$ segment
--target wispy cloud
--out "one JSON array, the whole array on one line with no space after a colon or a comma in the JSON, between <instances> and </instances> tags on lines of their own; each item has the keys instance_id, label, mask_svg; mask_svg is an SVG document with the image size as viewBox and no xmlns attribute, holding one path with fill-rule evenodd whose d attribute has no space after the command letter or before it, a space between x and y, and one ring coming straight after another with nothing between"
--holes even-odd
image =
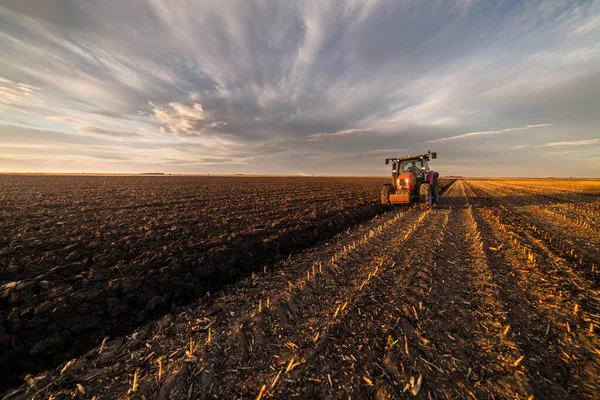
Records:
<instances>
[{"instance_id":1,"label":"wispy cloud","mask_svg":"<svg viewBox=\"0 0 600 400\"><path fill-rule=\"evenodd\" d=\"M318 133L307 136L308 141L319 141L344 136L354 135L361 134L374 131L372 128L353 128L351 129L340 130L335 132L329 133L324 132L322 133Z\"/></svg>"},{"instance_id":2,"label":"wispy cloud","mask_svg":"<svg viewBox=\"0 0 600 400\"><path fill-rule=\"evenodd\" d=\"M550 142L544 144L538 145L523 145L525 144L513 146L512 149L537 148L551 148L570 147L574 147L600 144L600 138L595 139L570 141Z\"/></svg>"},{"instance_id":3,"label":"wispy cloud","mask_svg":"<svg viewBox=\"0 0 600 400\"><path fill-rule=\"evenodd\" d=\"M71 118L63 116L46 116L45 118L50 121L57 122L72 124L76 123L76 121L75 121Z\"/></svg>"},{"instance_id":4,"label":"wispy cloud","mask_svg":"<svg viewBox=\"0 0 600 400\"><path fill-rule=\"evenodd\" d=\"M553 142L552 142L539 146L542 147L569 147L578 146L591 145L600 144L600 138L596 139L584 140L571 141Z\"/></svg>"},{"instance_id":5,"label":"wispy cloud","mask_svg":"<svg viewBox=\"0 0 600 400\"><path fill-rule=\"evenodd\" d=\"M75 127L78 132L92 134L102 135L116 137L136 137L141 136L137 133L133 132L128 132L112 130L104 129L92 126L84 125L79 125Z\"/></svg>"},{"instance_id":6,"label":"wispy cloud","mask_svg":"<svg viewBox=\"0 0 600 400\"><path fill-rule=\"evenodd\" d=\"M492 135L506 133L516 131L521 131L529 129L536 128L547 127L555 124L550 123L545 124L540 124L528 125L523 127L509 128L500 130L486 131L472 132L450 137L442 138L428 141L428 143L437 143L446 141L457 140L470 137Z\"/></svg>"},{"instance_id":7,"label":"wispy cloud","mask_svg":"<svg viewBox=\"0 0 600 400\"><path fill-rule=\"evenodd\" d=\"M393 148L391 149L383 149L371 150L363 152L357 153L356 155L361 156L365 156L384 155L395 155L401 153L407 153L408 151L407 149L399 148Z\"/></svg>"},{"instance_id":8,"label":"wispy cloud","mask_svg":"<svg viewBox=\"0 0 600 400\"><path fill-rule=\"evenodd\" d=\"M520 149L529 148L532 146L528 145L520 144L522 145L516 145L510 148L513 149Z\"/></svg>"},{"instance_id":9,"label":"wispy cloud","mask_svg":"<svg viewBox=\"0 0 600 400\"><path fill-rule=\"evenodd\" d=\"M24 101L28 98L32 96L33 92L40 90L40 88L30 85L24 83L16 82L6 78L0 77L0 104L9 104L20 103Z\"/></svg>"}]
</instances>

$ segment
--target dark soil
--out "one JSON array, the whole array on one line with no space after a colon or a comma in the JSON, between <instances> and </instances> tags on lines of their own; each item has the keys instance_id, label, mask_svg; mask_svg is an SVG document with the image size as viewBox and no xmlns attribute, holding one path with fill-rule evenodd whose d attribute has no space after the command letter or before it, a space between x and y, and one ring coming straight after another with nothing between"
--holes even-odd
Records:
<instances>
[{"instance_id":1,"label":"dark soil","mask_svg":"<svg viewBox=\"0 0 600 400\"><path fill-rule=\"evenodd\" d=\"M594 230L597 219L600 185L591 181L553 181L546 187L546 181L458 181L446 189L440 205L431 209L399 207L383 208L377 205L380 181L350 181L364 197L368 213L325 235L252 267L247 272L229 276L189 301L158 308L154 319L131 322L132 329L125 335L113 334L86 353L61 363L53 370L27 376L25 383L10 390L7 398L182 398L407 398L539 398L599 398L600 298L596 261L600 255ZM59 335L47 334L38 341L41 354L61 344ZM344 181L324 180L330 194ZM140 294L148 284L144 280L133 291ZM287 243L294 241L292 234L284 237ZM125 291L113 297L121 302ZM329 222L344 215L340 210ZM313 180L306 187L320 185Z\"/></svg>"},{"instance_id":2,"label":"dark soil","mask_svg":"<svg viewBox=\"0 0 600 400\"><path fill-rule=\"evenodd\" d=\"M338 178L112 177L58 177L0 176L0 283L0 388L28 373L38 372L81 354L107 337L123 336L150 319L159 317L229 283L331 237L380 213L377 193L384 179Z\"/></svg>"}]
</instances>

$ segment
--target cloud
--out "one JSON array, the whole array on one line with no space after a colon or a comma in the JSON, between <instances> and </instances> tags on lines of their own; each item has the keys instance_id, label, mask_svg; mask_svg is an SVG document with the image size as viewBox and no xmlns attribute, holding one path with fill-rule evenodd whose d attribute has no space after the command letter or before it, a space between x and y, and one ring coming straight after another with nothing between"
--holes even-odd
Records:
<instances>
[{"instance_id":1,"label":"cloud","mask_svg":"<svg viewBox=\"0 0 600 400\"><path fill-rule=\"evenodd\" d=\"M529 125L522 127L510 128L499 130L488 131L472 132L450 137L442 138L428 141L428 143L437 143L446 141L455 140L476 136L481 136L498 134L516 131L520 131L535 128L552 126L555 124L549 123L545 124L541 124Z\"/></svg>"},{"instance_id":2,"label":"cloud","mask_svg":"<svg viewBox=\"0 0 600 400\"><path fill-rule=\"evenodd\" d=\"M63 116L46 116L45 118L48 120L55 122L67 123L72 124L77 123L71 118L70 118Z\"/></svg>"},{"instance_id":3,"label":"cloud","mask_svg":"<svg viewBox=\"0 0 600 400\"><path fill-rule=\"evenodd\" d=\"M110 164L103 164L98 172L119 172L119 168L135 168L125 170L131 172L145 172L149 166L172 168L217 168L231 166L247 165L252 162L271 163L270 159L278 156L284 159L289 159L284 155L290 148L280 143L251 143L209 136L200 138L193 136L175 137L175 142L166 147L163 140L126 141L111 135L94 135L68 134L54 131L33 129L17 126L0 125L0 157L19 159L33 158L46 160L48 165L53 165L57 168L50 171L62 171L61 163L65 160L75 160L76 164L92 165L90 160L94 159L110 161ZM228 172L237 171L233 169Z\"/></svg>"},{"instance_id":4,"label":"cloud","mask_svg":"<svg viewBox=\"0 0 600 400\"><path fill-rule=\"evenodd\" d=\"M350 129L341 130L331 133L318 133L307 136L308 141L320 141L326 139L330 139L338 137L367 133L367 132L371 132L374 130L371 128L354 128Z\"/></svg>"},{"instance_id":5,"label":"cloud","mask_svg":"<svg viewBox=\"0 0 600 400\"><path fill-rule=\"evenodd\" d=\"M103 129L97 127L85 125L79 125L75 127L75 130L82 133L102 135L116 137L136 137L141 136L137 133L133 132L127 132Z\"/></svg>"},{"instance_id":6,"label":"cloud","mask_svg":"<svg viewBox=\"0 0 600 400\"><path fill-rule=\"evenodd\" d=\"M145 158L140 149L136 159L142 165L168 156L190 162L181 172L203 171L202 157L224 157L250 150L238 158L259 173L285 168L293 155L305 172L379 173L380 169L362 156L350 166L330 165L331 158L401 147L409 152L422 152L423 143L435 143L446 164L456 169L462 159L482 156L489 160L490 171L505 167L502 151L521 144L518 135L503 134L537 129L530 121L551 121L559 129L540 129L534 132L541 143L558 143L571 140L564 132L576 132L582 141L597 138L598 114L594 107L600 100L600 45L597 39L599 20L595 2L504 2L502 7L489 3L453 0L427 3L378 0L345 2L300 0L292 2L266 1L223 2L218 0L182 0L168 4L161 0L142 2L84 2L73 0L47 0L42 3L7 0L0 5L0 51L3 63L0 81L1 123L8 125L34 125L41 129L65 131L70 138L103 139L140 146L152 143ZM462 139L497 136L493 144L473 140L467 148ZM541 165L544 160L529 157L522 162Z\"/></svg>"},{"instance_id":7,"label":"cloud","mask_svg":"<svg viewBox=\"0 0 600 400\"><path fill-rule=\"evenodd\" d=\"M226 125L224 121L215 121L207 116L201 104L195 103L189 107L182 104L173 102L169 103L167 107L163 108L157 106L153 103L149 102L152 114L161 124L164 129L176 135L184 134L191 135L200 135L212 129Z\"/></svg>"},{"instance_id":8,"label":"cloud","mask_svg":"<svg viewBox=\"0 0 600 400\"><path fill-rule=\"evenodd\" d=\"M513 146L512 149L537 148L546 148L569 147L575 147L600 144L600 138L595 138L597 139L581 140L571 141L551 142L539 145L527 145L523 144L521 145Z\"/></svg>"},{"instance_id":9,"label":"cloud","mask_svg":"<svg viewBox=\"0 0 600 400\"><path fill-rule=\"evenodd\" d=\"M391 154L407 153L408 151L407 149L399 148L394 148L392 149L381 149L371 150L363 152L358 153L355 155L362 156L367 156Z\"/></svg>"},{"instance_id":10,"label":"cloud","mask_svg":"<svg viewBox=\"0 0 600 400\"><path fill-rule=\"evenodd\" d=\"M93 147L101 147L108 146L115 143L109 138L66 133L48 129L31 129L33 128L14 125L8 125L0 124L0 132L1 142L3 146L10 144L15 145L20 145L24 147L37 145L62 147L61 146L72 145L78 147L86 146Z\"/></svg>"},{"instance_id":11,"label":"cloud","mask_svg":"<svg viewBox=\"0 0 600 400\"><path fill-rule=\"evenodd\" d=\"M576 146L591 145L600 144L600 138L598 139L585 140L569 141L556 142L546 143L540 147L571 147Z\"/></svg>"},{"instance_id":12,"label":"cloud","mask_svg":"<svg viewBox=\"0 0 600 400\"><path fill-rule=\"evenodd\" d=\"M41 90L34 86L18 82L15 82L9 79L4 78L0 76L0 104L11 104L20 103L27 100L27 98L31 97L34 91Z\"/></svg>"}]
</instances>

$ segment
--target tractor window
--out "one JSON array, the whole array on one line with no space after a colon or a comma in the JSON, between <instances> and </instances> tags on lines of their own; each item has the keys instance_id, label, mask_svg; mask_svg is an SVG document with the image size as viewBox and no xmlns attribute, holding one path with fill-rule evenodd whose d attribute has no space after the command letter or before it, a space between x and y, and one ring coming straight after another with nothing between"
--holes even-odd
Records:
<instances>
[{"instance_id":1,"label":"tractor window","mask_svg":"<svg viewBox=\"0 0 600 400\"><path fill-rule=\"evenodd\" d=\"M421 160L417 160L413 161L406 161L402 163L401 167L401 171L406 172L408 172L415 168L418 170L420 170L421 166Z\"/></svg>"},{"instance_id":2,"label":"tractor window","mask_svg":"<svg viewBox=\"0 0 600 400\"><path fill-rule=\"evenodd\" d=\"M426 160L422 160L422 167L423 167L427 170L429 170L428 164Z\"/></svg>"},{"instance_id":3,"label":"tractor window","mask_svg":"<svg viewBox=\"0 0 600 400\"><path fill-rule=\"evenodd\" d=\"M410 171L411 167L413 166L413 162L403 162L402 166L402 170L403 172Z\"/></svg>"}]
</instances>

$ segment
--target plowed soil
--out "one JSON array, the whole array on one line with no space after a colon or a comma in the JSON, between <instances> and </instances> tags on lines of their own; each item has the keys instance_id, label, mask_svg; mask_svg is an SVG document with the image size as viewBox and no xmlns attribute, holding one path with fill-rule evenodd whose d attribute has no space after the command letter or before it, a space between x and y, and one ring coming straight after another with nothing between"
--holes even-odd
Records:
<instances>
[{"instance_id":1,"label":"plowed soil","mask_svg":"<svg viewBox=\"0 0 600 400\"><path fill-rule=\"evenodd\" d=\"M2 177L2 219L0 251L2 364L7 398L283 398L514 398L600 398L600 298L598 270L600 259L600 182L567 180L445 180L441 204L431 209L403 207L383 208L377 204L382 179L350 178L62 178Z\"/></svg>"}]
</instances>

